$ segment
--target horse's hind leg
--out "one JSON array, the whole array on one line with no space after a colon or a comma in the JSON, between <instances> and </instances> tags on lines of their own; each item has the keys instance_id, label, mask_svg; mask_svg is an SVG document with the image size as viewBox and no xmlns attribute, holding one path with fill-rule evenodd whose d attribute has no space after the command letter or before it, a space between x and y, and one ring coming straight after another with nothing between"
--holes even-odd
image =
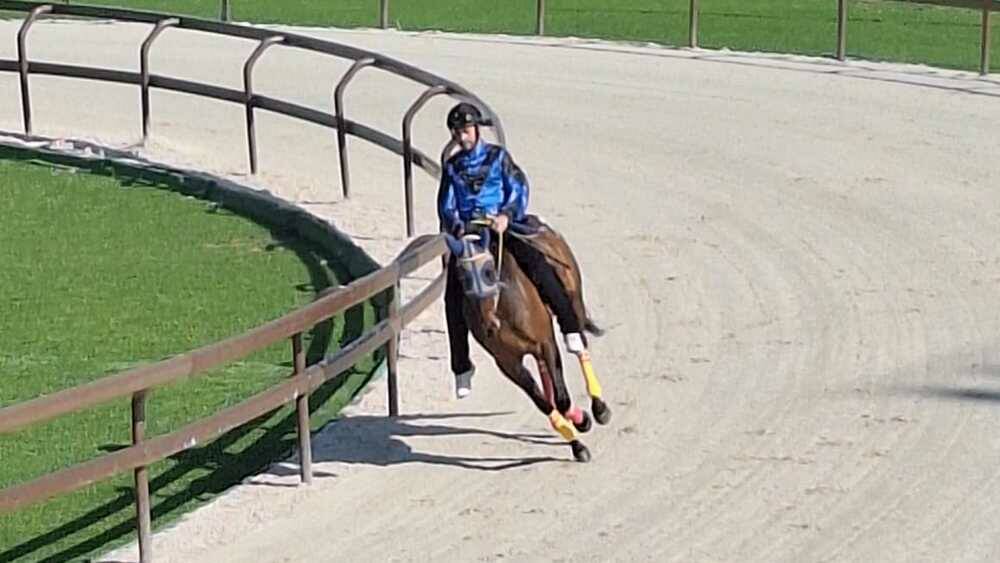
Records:
<instances>
[{"instance_id":1,"label":"horse's hind leg","mask_svg":"<svg viewBox=\"0 0 1000 563\"><path fill-rule=\"evenodd\" d=\"M588 393L591 398L593 414L598 423L604 425L609 423L611 418L611 411L603 399L602 395L603 391L594 371L588 350L584 350L577 354L587 387Z\"/></svg>"},{"instance_id":2,"label":"horse's hind leg","mask_svg":"<svg viewBox=\"0 0 1000 563\"><path fill-rule=\"evenodd\" d=\"M574 456L577 461L585 462L590 460L590 451L577 438L572 424L555 408L538 387L530 373L521 363L521 358L511 354L495 354L497 365L508 378L526 392L539 410L548 416L551 425L571 446Z\"/></svg>"},{"instance_id":3,"label":"horse's hind leg","mask_svg":"<svg viewBox=\"0 0 1000 563\"><path fill-rule=\"evenodd\" d=\"M582 273L578 262L564 237L549 226L547 232L552 234L542 239L547 241L550 257L562 266L557 269L560 279L570 295L574 311L583 329L596 336L600 336L604 332L589 318L583 298L583 286ZM595 417L600 424L610 423L611 411L602 398L602 389L594 373L589 354L586 350L578 355L589 394L592 400L592 409Z\"/></svg>"}]
</instances>

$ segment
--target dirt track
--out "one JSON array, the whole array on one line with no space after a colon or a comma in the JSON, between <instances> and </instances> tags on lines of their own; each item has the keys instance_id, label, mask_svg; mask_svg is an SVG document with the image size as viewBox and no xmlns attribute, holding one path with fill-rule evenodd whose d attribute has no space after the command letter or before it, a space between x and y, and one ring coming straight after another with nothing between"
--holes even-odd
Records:
<instances>
[{"instance_id":1,"label":"dirt track","mask_svg":"<svg viewBox=\"0 0 1000 563\"><path fill-rule=\"evenodd\" d=\"M504 117L511 150L532 181L532 207L568 236L585 270L588 302L609 333L593 343L596 364L615 413L613 424L585 436L594 462L578 465L530 404L478 350L474 396L453 401L441 306L432 308L403 339L402 418L384 419L384 385L378 385L342 420L315 437L316 483L294 489L295 465L279 464L155 536L156 561L441 561L558 560L740 561L983 561L1000 559L1000 437L1000 253L997 142L1000 137L1000 82L934 69L773 56L683 51L571 41L308 30L316 35L384 52L448 77L480 94ZM397 158L357 140L351 143L356 199L340 201L333 134L261 112L261 176L253 181L332 220L382 261L403 247L401 166ZM246 181L242 109L173 94L153 94L154 142L142 153L152 159L204 169ZM51 136L89 137L120 148L139 136L138 94L134 89L34 77L36 132ZM39 23L32 35L32 55L50 60L135 67L142 26ZM254 44L167 31L152 60L157 71L240 87L240 65ZM258 90L327 109L333 82L348 65L278 48L259 63ZM402 113L421 89L373 71L361 74L347 101L352 117L398 136ZM416 144L435 155L443 142L444 99L435 101L417 122ZM418 177L418 229L433 230L434 181ZM15 102L0 108L0 130L20 131L19 107ZM0 21L0 56L13 58L16 26ZM16 76L1 75L1 99L18 100ZM136 560L134 546L107 556L108 561ZM572 365L567 380L582 399L583 382Z\"/></svg>"}]
</instances>

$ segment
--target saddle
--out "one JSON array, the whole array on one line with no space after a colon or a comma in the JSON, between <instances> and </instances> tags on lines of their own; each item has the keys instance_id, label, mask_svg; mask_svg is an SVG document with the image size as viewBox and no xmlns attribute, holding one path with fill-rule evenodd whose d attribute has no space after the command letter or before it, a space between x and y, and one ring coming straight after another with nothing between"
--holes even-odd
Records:
<instances>
[{"instance_id":1,"label":"saddle","mask_svg":"<svg viewBox=\"0 0 1000 563\"><path fill-rule=\"evenodd\" d=\"M558 232L536 215L527 215L523 221L516 223L512 222L508 229L511 235L519 238L541 252L560 277L571 274L576 268L575 261L573 260L566 241ZM564 249L573 263L568 263L565 258L559 256L559 249Z\"/></svg>"},{"instance_id":2,"label":"saddle","mask_svg":"<svg viewBox=\"0 0 1000 563\"><path fill-rule=\"evenodd\" d=\"M465 293L471 297L484 299L496 297L502 287L497 268L498 239L490 230L483 228L471 230L457 241L453 251L456 255L458 269ZM519 238L542 253L573 298L579 285L579 272L574 258L564 238L536 215L528 215L521 221L508 225L508 235Z\"/></svg>"}]
</instances>

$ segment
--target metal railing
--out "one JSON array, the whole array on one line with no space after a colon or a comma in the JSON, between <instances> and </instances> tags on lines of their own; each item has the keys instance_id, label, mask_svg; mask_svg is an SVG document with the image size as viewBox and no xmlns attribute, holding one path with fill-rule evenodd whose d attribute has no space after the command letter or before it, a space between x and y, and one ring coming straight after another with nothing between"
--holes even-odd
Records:
<instances>
[{"instance_id":1,"label":"metal railing","mask_svg":"<svg viewBox=\"0 0 1000 563\"><path fill-rule=\"evenodd\" d=\"M412 146L411 122L429 98L445 94L480 106L503 144L505 136L499 119L490 107L472 93L446 79L382 55L345 45L289 33L279 34L257 28L163 14L86 6L0 0L0 10L29 12L18 33L18 60L0 60L0 72L19 72L24 130L29 136L33 128L29 76L39 74L139 85L142 108L142 138L150 136L150 88L160 88L244 105L246 112L247 142L251 172L257 172L254 112L257 108L337 129L343 195L350 195L346 135L356 136L402 156L404 164L407 235L413 235L412 200L412 168L415 164L433 177L440 176L440 164ZM386 351L389 416L398 415L398 338L403 328L442 294L446 278L443 271L410 302L400 303L400 279L449 252L441 234L416 238L391 264L318 298L311 304L243 334L146 366L133 369L86 384L0 409L0 435L121 398L132 398L131 446L0 491L0 514L69 492L128 470L133 471L141 562L151 561L151 522L148 465L211 440L240 425L291 402L296 402L301 479L305 483L312 481L308 398L320 385L385 345ZM146 438L146 400L153 390L239 359L288 338L294 367L290 379L237 404L161 437ZM146 23L154 25L140 47L140 72L34 61L28 57L28 35L33 24L42 15L68 15ZM244 91L152 74L148 56L157 38L169 27L258 40L258 46L243 64ZM333 89L334 114L256 94L253 90L254 63L274 44L351 59L355 62ZM358 71L370 67L401 76L428 87L407 110L402 125L402 140L348 119L343 108L343 92ZM327 319L386 292L392 292L384 319L331 357L307 367L301 335Z\"/></svg>"},{"instance_id":2,"label":"metal railing","mask_svg":"<svg viewBox=\"0 0 1000 563\"><path fill-rule=\"evenodd\" d=\"M980 75L989 74L990 20L991 11L1000 11L1000 3L995 0L897 0L903 2L933 4L972 9L982 12L980 66ZM847 44L846 40L847 24L848 0L836 0L837 19L836 56L838 60L845 60ZM688 47L698 48L700 0L689 0L689 16ZM535 35L545 35L546 4L544 0L537 0L535 14ZM389 16L389 0L379 0L380 8L379 26L383 29L388 28ZM227 13L229 0L223 0L223 13Z\"/></svg>"},{"instance_id":3,"label":"metal railing","mask_svg":"<svg viewBox=\"0 0 1000 563\"><path fill-rule=\"evenodd\" d=\"M0 59L0 71L16 71L20 75L22 110L25 134L32 134L32 112L29 76L35 74L80 78L137 85L140 89L143 139L150 134L150 88L157 88L201 96L244 105L246 114L247 146L251 174L258 171L254 114L259 108L337 130L338 149L341 166L341 189L345 197L349 196L349 162L346 144L348 135L358 137L402 156L407 166L415 164L435 178L440 175L440 164L421 151L387 134L347 118L343 104L344 90L359 70L370 67L405 78L432 89L438 89L456 99L470 102L481 108L503 145L505 141L502 123L491 107L471 92L451 81L384 55L347 45L292 33L278 33L263 29L195 18L91 6L0 0L0 10L29 12L18 34L18 61ZM139 50L140 68L139 73L84 66L31 61L28 55L27 38L33 23L43 15L69 15L154 24ZM239 90L153 74L149 67L149 53L155 41L166 28L176 28L257 40L259 45L244 63L244 90ZM332 113L253 93L253 67L265 50L274 45L296 48L351 60L355 63L332 89L334 101ZM413 236L413 217L407 217L407 236Z\"/></svg>"},{"instance_id":4,"label":"metal railing","mask_svg":"<svg viewBox=\"0 0 1000 563\"><path fill-rule=\"evenodd\" d=\"M898 0L904 2L922 3L972 9L982 12L981 29L980 74L986 76L989 72L989 55L991 32L991 12L1000 10L1000 3L996 0ZM847 44L848 0L836 0L837 20L836 55L838 60L845 61ZM689 18L688 47L698 48L698 39L700 7L700 0L689 0ZM546 0L537 0L535 16L536 20L535 31L536 35L545 35ZM388 26L389 0L380 0L380 27L385 30Z\"/></svg>"},{"instance_id":5,"label":"metal railing","mask_svg":"<svg viewBox=\"0 0 1000 563\"><path fill-rule=\"evenodd\" d=\"M991 12L1000 10L1000 3L995 0L899 0L906 2L940 5L978 10L982 12L981 25L980 75L984 76L989 74L990 41L991 37ZM845 61L847 44L848 0L837 0L837 43L836 56L838 60ZM693 4L698 0L692 0Z\"/></svg>"}]
</instances>

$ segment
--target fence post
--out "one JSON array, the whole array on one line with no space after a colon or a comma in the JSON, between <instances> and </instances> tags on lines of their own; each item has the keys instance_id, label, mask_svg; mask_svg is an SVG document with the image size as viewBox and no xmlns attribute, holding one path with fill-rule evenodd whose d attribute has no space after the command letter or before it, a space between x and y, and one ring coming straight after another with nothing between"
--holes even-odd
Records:
<instances>
[{"instance_id":1,"label":"fence post","mask_svg":"<svg viewBox=\"0 0 1000 563\"><path fill-rule=\"evenodd\" d=\"M983 0L982 24L981 55L980 74L983 76L989 75L990 51L991 33L990 26L991 7L992 0Z\"/></svg>"},{"instance_id":2,"label":"fence post","mask_svg":"<svg viewBox=\"0 0 1000 563\"><path fill-rule=\"evenodd\" d=\"M537 0L536 23L536 35L540 36L545 34L544 20L545 20L545 0Z\"/></svg>"},{"instance_id":3,"label":"fence post","mask_svg":"<svg viewBox=\"0 0 1000 563\"><path fill-rule=\"evenodd\" d=\"M689 17L689 47L694 48L698 48L698 32L699 4L699 0L690 0Z\"/></svg>"},{"instance_id":4,"label":"fence post","mask_svg":"<svg viewBox=\"0 0 1000 563\"><path fill-rule=\"evenodd\" d=\"M379 23L381 29L387 29L388 25L389 15L389 0L380 0L380 16Z\"/></svg>"},{"instance_id":5,"label":"fence post","mask_svg":"<svg viewBox=\"0 0 1000 563\"><path fill-rule=\"evenodd\" d=\"M837 29L837 44L836 55L837 59L841 61L845 60L846 52L847 10L847 0L838 0Z\"/></svg>"},{"instance_id":6,"label":"fence post","mask_svg":"<svg viewBox=\"0 0 1000 563\"><path fill-rule=\"evenodd\" d=\"M399 335L401 328L399 318L399 310L401 285L397 273L397 278L393 288L393 294L388 311L390 322L393 326L394 333L387 344L387 373L388 405L389 417L397 417L399 412L398 387L398 351Z\"/></svg>"},{"instance_id":7,"label":"fence post","mask_svg":"<svg viewBox=\"0 0 1000 563\"><path fill-rule=\"evenodd\" d=\"M413 199L412 194L413 184L412 161L413 157L412 142L412 121L417 112L423 107L430 98L442 94L451 93L450 87L439 85L428 88L423 92L407 111L404 116L402 125L403 139L404 189L406 224L406 231L407 237L412 237L414 232L413 215Z\"/></svg>"},{"instance_id":8,"label":"fence post","mask_svg":"<svg viewBox=\"0 0 1000 563\"><path fill-rule=\"evenodd\" d=\"M37 6L30 11L28 16L22 24L19 30L17 39L21 95L24 126L25 134L31 135L32 131L32 125L30 95L28 82L29 64L27 56L27 48L26 44L27 34L31 27L39 16L52 10L52 5Z\"/></svg>"},{"instance_id":9,"label":"fence post","mask_svg":"<svg viewBox=\"0 0 1000 563\"><path fill-rule=\"evenodd\" d=\"M225 22L229 22L231 19L230 0L221 0L220 19Z\"/></svg>"},{"instance_id":10,"label":"fence post","mask_svg":"<svg viewBox=\"0 0 1000 563\"><path fill-rule=\"evenodd\" d=\"M134 477L139 550L141 563L148 563L152 561L151 527L151 510L149 492L148 469L145 465L134 469ZM138 445L144 440L145 422L145 391L140 391L132 395L132 445Z\"/></svg>"},{"instance_id":11,"label":"fence post","mask_svg":"<svg viewBox=\"0 0 1000 563\"><path fill-rule=\"evenodd\" d=\"M157 22L153 29L141 45L140 53L141 87L142 125L143 144L148 140L149 132L150 110L150 101L149 90L150 84L149 61L149 51L153 43L159 34L167 27L173 26L179 24L179 19L175 18L168 18Z\"/></svg>"},{"instance_id":12,"label":"fence post","mask_svg":"<svg viewBox=\"0 0 1000 563\"><path fill-rule=\"evenodd\" d=\"M334 89L334 104L337 127L338 151L341 174L343 198L349 198L350 186L350 179L348 157L347 152L346 119L344 114L343 101L344 90L348 84L361 69L375 64L375 58L364 58L356 61L345 74Z\"/></svg>"},{"instance_id":13,"label":"fence post","mask_svg":"<svg viewBox=\"0 0 1000 563\"><path fill-rule=\"evenodd\" d=\"M252 80L253 69L257 61L267 48L284 40L283 36L278 35L268 37L260 41L258 45L246 61L243 70L247 135L251 174L256 174L258 169L256 143L254 112L254 99Z\"/></svg>"},{"instance_id":14,"label":"fence post","mask_svg":"<svg viewBox=\"0 0 1000 563\"><path fill-rule=\"evenodd\" d=\"M305 392L296 397L296 404L298 419L298 435L301 483L312 484L312 463L311 440L309 417L309 393ZM299 377L305 373L306 365L305 351L302 344L302 336L300 332L292 336L294 373L292 377Z\"/></svg>"}]
</instances>

